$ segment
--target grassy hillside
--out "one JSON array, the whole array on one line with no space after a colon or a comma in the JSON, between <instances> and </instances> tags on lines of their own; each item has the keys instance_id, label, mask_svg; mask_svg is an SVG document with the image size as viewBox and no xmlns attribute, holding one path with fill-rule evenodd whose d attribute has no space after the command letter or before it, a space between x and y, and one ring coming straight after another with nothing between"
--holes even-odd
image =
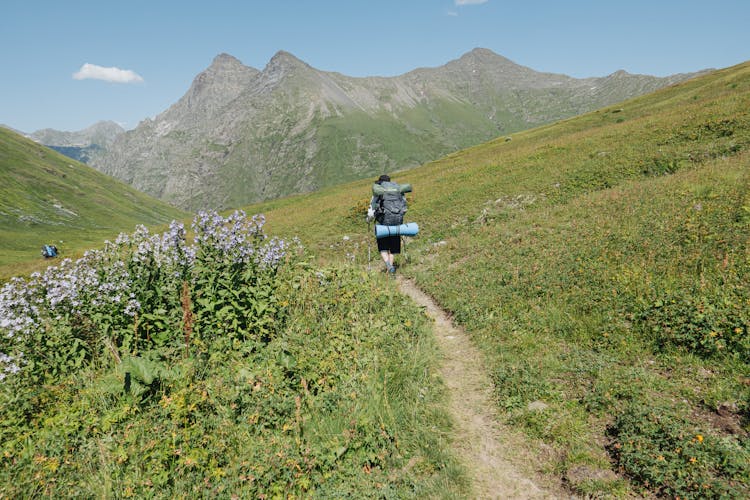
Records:
<instances>
[{"instance_id":1,"label":"grassy hillside","mask_svg":"<svg viewBox=\"0 0 750 500\"><path fill-rule=\"evenodd\" d=\"M46 243L55 243L66 257L74 251L100 245L104 239L112 238L122 231L131 231L136 224L154 225L169 222L172 218L185 217L184 213L134 190L128 186L6 129L0 128L0 278L35 268L34 261L41 262L40 247Z\"/></svg>"},{"instance_id":2,"label":"grassy hillside","mask_svg":"<svg viewBox=\"0 0 750 500\"><path fill-rule=\"evenodd\" d=\"M581 494L624 493L642 489L671 496L747 496L750 482L748 427L750 420L750 268L748 240L750 216L750 64L743 64L570 120L496 140L395 176L396 180L414 185L408 220L420 223L421 235L410 242L400 271L415 278L474 336L491 365L497 400L506 421L525 429L530 437L546 444L550 470ZM324 260L351 259L364 264L371 240L361 216L369 196L369 182L361 183L252 207L266 213L273 232L297 235Z\"/></svg>"}]
</instances>

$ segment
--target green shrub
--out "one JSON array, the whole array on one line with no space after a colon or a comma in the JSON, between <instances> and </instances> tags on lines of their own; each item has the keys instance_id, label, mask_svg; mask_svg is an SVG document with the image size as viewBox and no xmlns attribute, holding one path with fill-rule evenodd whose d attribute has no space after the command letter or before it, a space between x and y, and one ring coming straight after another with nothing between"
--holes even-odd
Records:
<instances>
[{"instance_id":1,"label":"green shrub","mask_svg":"<svg viewBox=\"0 0 750 500\"><path fill-rule=\"evenodd\" d=\"M638 319L647 333L661 351L671 346L680 347L704 357L723 353L747 360L750 355L750 315L748 290L742 285L732 287L728 285L714 290L701 290L681 289L665 294L654 301L642 311Z\"/></svg>"},{"instance_id":2,"label":"green shrub","mask_svg":"<svg viewBox=\"0 0 750 500\"><path fill-rule=\"evenodd\" d=\"M702 430L674 410L656 405L633 404L628 406L617 417L609 432L613 440L610 450L620 469L649 489L670 497L689 498L742 498L750 495L750 473L746 465L750 462L750 449L746 440L740 440L733 436L721 436L710 434Z\"/></svg>"}]
</instances>

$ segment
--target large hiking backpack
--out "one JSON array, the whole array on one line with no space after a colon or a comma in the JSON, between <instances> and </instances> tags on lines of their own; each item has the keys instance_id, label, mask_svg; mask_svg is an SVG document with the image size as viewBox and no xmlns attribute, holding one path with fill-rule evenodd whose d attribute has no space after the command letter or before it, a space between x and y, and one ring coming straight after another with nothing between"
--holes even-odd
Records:
<instances>
[{"instance_id":1,"label":"large hiking backpack","mask_svg":"<svg viewBox=\"0 0 750 500\"><path fill-rule=\"evenodd\" d=\"M407 210L407 205L405 197L403 193L411 191L411 187L407 184L402 186L396 183L388 181L381 182L383 183L373 185L373 194L378 197L378 208L376 211L376 220L380 225L395 226L402 224L404 215Z\"/></svg>"},{"instance_id":2,"label":"large hiking backpack","mask_svg":"<svg viewBox=\"0 0 750 500\"><path fill-rule=\"evenodd\" d=\"M44 258L52 258L57 257L57 252L58 254L57 248L53 245L43 245L42 248L42 254Z\"/></svg>"}]
</instances>

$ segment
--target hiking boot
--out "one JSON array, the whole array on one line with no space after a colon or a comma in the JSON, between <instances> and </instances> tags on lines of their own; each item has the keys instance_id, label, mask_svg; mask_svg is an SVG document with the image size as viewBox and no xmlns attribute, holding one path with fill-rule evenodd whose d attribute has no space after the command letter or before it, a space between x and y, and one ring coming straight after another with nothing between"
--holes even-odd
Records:
<instances>
[{"instance_id":1,"label":"hiking boot","mask_svg":"<svg viewBox=\"0 0 750 500\"><path fill-rule=\"evenodd\" d=\"M388 271L389 274L395 274L396 270L395 266L389 266Z\"/></svg>"}]
</instances>

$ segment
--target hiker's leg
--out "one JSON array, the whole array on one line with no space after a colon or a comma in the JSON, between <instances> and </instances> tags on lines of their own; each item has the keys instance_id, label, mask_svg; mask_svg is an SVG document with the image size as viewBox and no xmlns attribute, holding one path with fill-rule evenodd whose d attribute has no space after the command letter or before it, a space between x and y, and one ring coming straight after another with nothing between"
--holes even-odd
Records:
<instances>
[{"instance_id":1,"label":"hiker's leg","mask_svg":"<svg viewBox=\"0 0 750 500\"><path fill-rule=\"evenodd\" d=\"M381 252L381 256L385 264L386 270L387 271L393 273L395 269L393 265L393 254L386 250L382 251Z\"/></svg>"},{"instance_id":2,"label":"hiker's leg","mask_svg":"<svg viewBox=\"0 0 750 500\"><path fill-rule=\"evenodd\" d=\"M385 250L384 250L380 252L380 254L383 260L386 265L386 267L390 267L388 266L391 265L391 255L389 251Z\"/></svg>"},{"instance_id":3,"label":"hiker's leg","mask_svg":"<svg viewBox=\"0 0 750 500\"><path fill-rule=\"evenodd\" d=\"M401 250L401 240L400 236L394 236L391 244L391 248L389 249L390 257L390 263L392 268L394 268L395 255L400 254Z\"/></svg>"}]
</instances>

